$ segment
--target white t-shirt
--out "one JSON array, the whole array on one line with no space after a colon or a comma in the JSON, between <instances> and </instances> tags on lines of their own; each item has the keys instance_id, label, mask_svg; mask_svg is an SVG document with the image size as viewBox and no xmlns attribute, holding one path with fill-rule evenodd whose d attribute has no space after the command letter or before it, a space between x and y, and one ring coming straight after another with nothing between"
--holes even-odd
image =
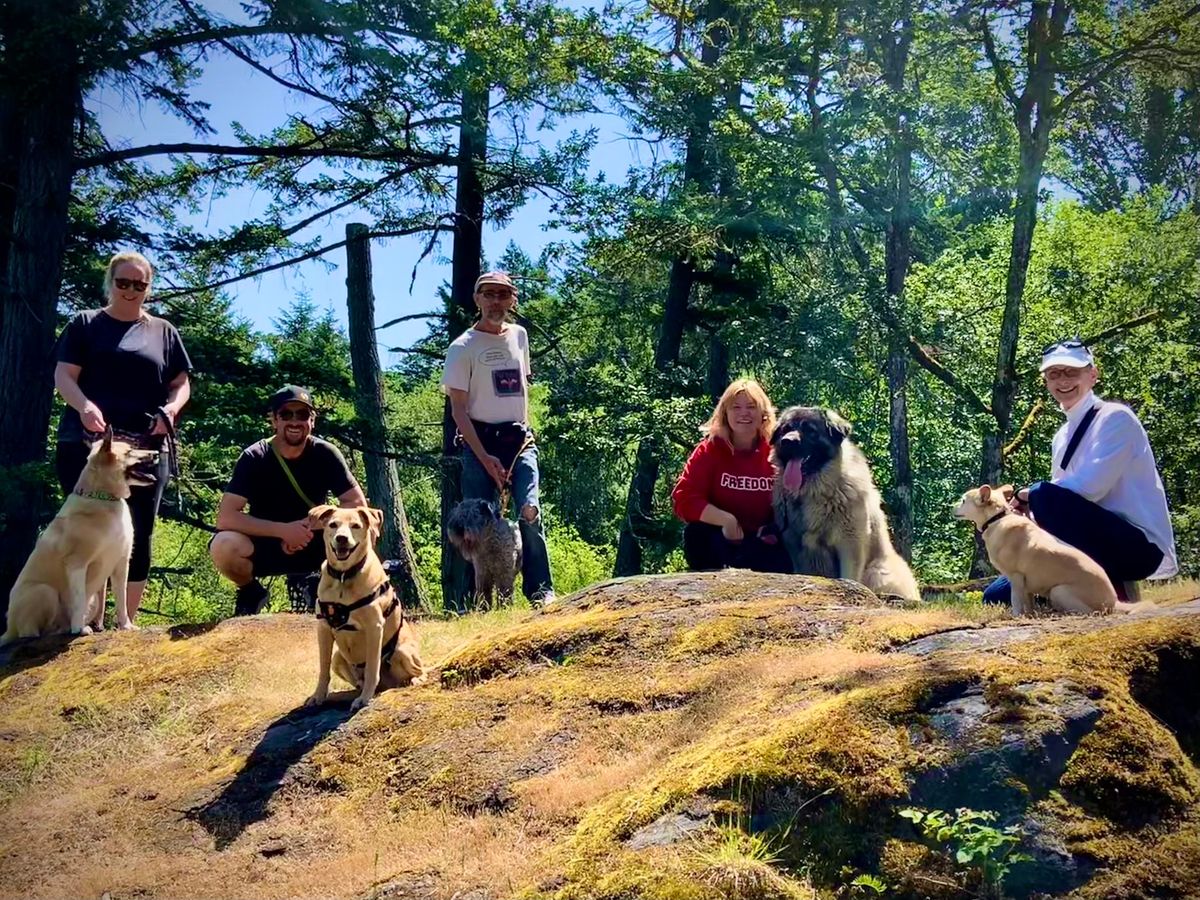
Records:
<instances>
[{"instance_id":1,"label":"white t-shirt","mask_svg":"<svg viewBox=\"0 0 1200 900\"><path fill-rule=\"evenodd\" d=\"M443 391L448 393L449 389L465 390L468 394L468 415L475 420L489 423L528 422L528 385L531 372L527 332L519 325L508 323L498 335L470 328L452 342L447 353L441 384Z\"/></svg>"},{"instance_id":2,"label":"white t-shirt","mask_svg":"<svg viewBox=\"0 0 1200 900\"><path fill-rule=\"evenodd\" d=\"M1164 489L1145 430L1132 410L1123 404L1099 400L1090 391L1067 415L1067 421L1054 435L1052 447L1052 482L1076 493L1123 518L1143 532L1148 540L1163 552L1163 561L1151 578L1165 578L1177 573L1176 548ZM1088 410L1095 406L1100 407L1065 471L1060 466L1069 435L1073 434Z\"/></svg>"}]
</instances>

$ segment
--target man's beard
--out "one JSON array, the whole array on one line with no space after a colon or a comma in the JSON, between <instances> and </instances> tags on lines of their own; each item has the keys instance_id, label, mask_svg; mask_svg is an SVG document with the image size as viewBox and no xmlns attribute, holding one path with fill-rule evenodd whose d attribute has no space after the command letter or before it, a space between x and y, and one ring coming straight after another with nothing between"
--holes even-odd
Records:
<instances>
[{"instance_id":1,"label":"man's beard","mask_svg":"<svg viewBox=\"0 0 1200 900\"><path fill-rule=\"evenodd\" d=\"M306 442L308 435L302 431L298 436L290 435L286 428L283 432L282 436L284 443L290 446L301 446Z\"/></svg>"}]
</instances>

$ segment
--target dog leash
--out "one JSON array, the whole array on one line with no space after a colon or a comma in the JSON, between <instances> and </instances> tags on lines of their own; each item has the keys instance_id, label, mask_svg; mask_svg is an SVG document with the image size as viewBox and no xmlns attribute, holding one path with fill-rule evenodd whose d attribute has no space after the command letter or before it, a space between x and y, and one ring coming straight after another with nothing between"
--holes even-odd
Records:
<instances>
[{"instance_id":1,"label":"dog leash","mask_svg":"<svg viewBox=\"0 0 1200 900\"><path fill-rule=\"evenodd\" d=\"M518 450L506 472L505 479L499 490L500 500L499 514L502 519L507 517L508 507L511 500L511 478L517 461L524 450L534 443L534 436L530 431L526 436L524 441Z\"/></svg>"}]
</instances>

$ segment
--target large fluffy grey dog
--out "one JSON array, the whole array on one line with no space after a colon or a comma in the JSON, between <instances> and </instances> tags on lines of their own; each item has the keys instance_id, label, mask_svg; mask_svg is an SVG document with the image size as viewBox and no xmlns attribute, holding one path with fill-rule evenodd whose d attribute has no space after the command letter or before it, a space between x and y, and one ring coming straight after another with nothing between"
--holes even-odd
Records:
<instances>
[{"instance_id":1,"label":"large fluffy grey dog","mask_svg":"<svg viewBox=\"0 0 1200 900\"><path fill-rule=\"evenodd\" d=\"M914 602L921 598L912 570L892 546L880 497L863 453L847 439L852 426L834 411L796 405L783 411L772 437L772 460L777 470L773 500L776 520L797 573L841 577L857 581L881 595L895 595Z\"/></svg>"},{"instance_id":2,"label":"large fluffy grey dog","mask_svg":"<svg viewBox=\"0 0 1200 900\"><path fill-rule=\"evenodd\" d=\"M466 499L457 504L452 511L447 524L447 531L451 543L474 568L477 595L482 596L487 606L491 607L496 591L502 602L511 602L515 578L521 567L522 544L517 524L501 517L494 503L481 499Z\"/></svg>"}]
</instances>

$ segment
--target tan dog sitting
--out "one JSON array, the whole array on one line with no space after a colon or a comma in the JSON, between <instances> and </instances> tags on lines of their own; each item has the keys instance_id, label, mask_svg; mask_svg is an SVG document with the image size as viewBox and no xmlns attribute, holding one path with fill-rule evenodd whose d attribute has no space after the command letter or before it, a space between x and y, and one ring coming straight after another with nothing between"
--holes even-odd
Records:
<instances>
[{"instance_id":1,"label":"tan dog sitting","mask_svg":"<svg viewBox=\"0 0 1200 900\"><path fill-rule=\"evenodd\" d=\"M418 642L414 626L408 620L374 548L383 519L380 509L334 507L323 504L310 510L310 519L324 527L326 561L322 566L317 598L318 614L319 676L317 688L305 705L323 704L328 694L331 670L345 681L362 689L350 709L359 709L371 701L377 689L424 683L426 673L418 654Z\"/></svg>"},{"instance_id":2,"label":"tan dog sitting","mask_svg":"<svg viewBox=\"0 0 1200 900\"><path fill-rule=\"evenodd\" d=\"M11 590L8 611L8 628L0 643L51 633L89 634L103 626L105 584L111 580L119 629L134 629L127 612L126 596L133 527L127 503L131 485L150 485L155 482L150 470L158 459L157 451L136 449L127 443L115 440L110 426L102 440L94 445L75 487L52 522L41 535Z\"/></svg>"},{"instance_id":3,"label":"tan dog sitting","mask_svg":"<svg viewBox=\"0 0 1200 900\"><path fill-rule=\"evenodd\" d=\"M1010 485L994 488L985 484L979 488L967 491L954 511L955 516L972 521L981 531L990 561L1011 583L1012 612L1015 617L1033 615L1033 595L1046 596L1054 609L1064 613L1109 613L1115 609L1128 610L1130 605L1118 602L1114 589L1103 569L1082 551L1057 539L1028 518L1009 509L1007 502L1014 492Z\"/></svg>"}]
</instances>

